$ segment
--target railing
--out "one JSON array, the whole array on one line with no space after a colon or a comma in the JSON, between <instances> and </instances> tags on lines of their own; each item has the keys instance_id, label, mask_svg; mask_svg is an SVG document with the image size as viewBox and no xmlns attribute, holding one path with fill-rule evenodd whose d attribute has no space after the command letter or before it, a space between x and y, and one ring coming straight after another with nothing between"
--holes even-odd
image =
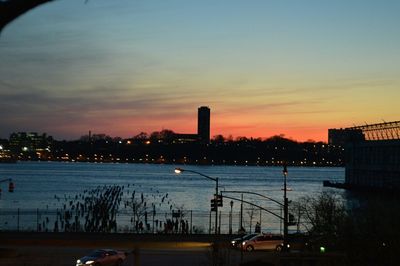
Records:
<instances>
[{"instance_id":1,"label":"railing","mask_svg":"<svg viewBox=\"0 0 400 266\"><path fill-rule=\"evenodd\" d=\"M167 212L148 213L147 217L143 214L140 219L134 218L132 213L125 210L117 212L115 217L111 217L88 221L85 213L80 213L79 216L65 211L46 209L2 209L0 212L0 231L20 231L43 232L92 232L115 233L137 233L182 234L209 234L215 231L214 217L216 212L184 210ZM282 233L282 227L281 220L258 210L244 210L242 217L243 225L246 232L254 232L258 222L262 232L267 232ZM238 232L241 218L240 212L218 211L219 218L218 232L222 234L229 234L231 225L233 234ZM275 212L281 212L278 208ZM249 216L252 211L252 218Z\"/></svg>"},{"instance_id":2,"label":"railing","mask_svg":"<svg viewBox=\"0 0 400 266\"><path fill-rule=\"evenodd\" d=\"M400 121L394 121L392 122L386 122L374 124L368 124L360 126L356 126L348 128L345 129L347 130L361 130L363 133L366 140L399 140L400 138Z\"/></svg>"}]
</instances>

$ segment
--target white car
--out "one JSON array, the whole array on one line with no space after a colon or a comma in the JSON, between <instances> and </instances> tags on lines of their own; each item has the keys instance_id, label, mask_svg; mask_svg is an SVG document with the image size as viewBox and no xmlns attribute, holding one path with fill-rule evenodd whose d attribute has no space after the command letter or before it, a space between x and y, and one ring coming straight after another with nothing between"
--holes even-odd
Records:
<instances>
[{"instance_id":1,"label":"white car","mask_svg":"<svg viewBox=\"0 0 400 266\"><path fill-rule=\"evenodd\" d=\"M127 253L126 253L122 251L118 251L111 249L97 249L99 250L94 250L92 253L77 260L76 265L77 266L89 265L96 266L121 266L123 265L123 261L126 259Z\"/></svg>"},{"instance_id":2,"label":"white car","mask_svg":"<svg viewBox=\"0 0 400 266\"><path fill-rule=\"evenodd\" d=\"M239 248L241 243L246 240L248 240L252 238L257 235L259 234L257 233L252 233L250 234L244 235L240 237L236 238L231 241L231 246L235 248Z\"/></svg>"},{"instance_id":3,"label":"white car","mask_svg":"<svg viewBox=\"0 0 400 266\"><path fill-rule=\"evenodd\" d=\"M246 251L261 250L275 250L279 251L282 249L283 239L282 235L266 234L260 234L248 240L245 240L242 244L242 249Z\"/></svg>"}]
</instances>

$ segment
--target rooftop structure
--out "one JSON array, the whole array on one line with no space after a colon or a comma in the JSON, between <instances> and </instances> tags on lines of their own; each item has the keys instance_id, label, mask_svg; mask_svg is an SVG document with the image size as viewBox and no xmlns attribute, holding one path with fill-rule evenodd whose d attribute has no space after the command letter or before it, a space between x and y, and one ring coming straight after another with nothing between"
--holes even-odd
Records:
<instances>
[{"instance_id":1,"label":"rooftop structure","mask_svg":"<svg viewBox=\"0 0 400 266\"><path fill-rule=\"evenodd\" d=\"M389 140L400 139L400 121L395 121L391 122L386 122L375 124L366 125L350 127L351 128L346 128L346 130L358 131L362 131L362 132L364 136L365 140Z\"/></svg>"},{"instance_id":2,"label":"rooftop structure","mask_svg":"<svg viewBox=\"0 0 400 266\"><path fill-rule=\"evenodd\" d=\"M394 140L400 139L400 121L396 121L392 122L386 122L382 123L350 127L346 128L336 129L328 129L328 143L332 145L339 145L344 146L348 142L354 143L359 141Z\"/></svg>"}]
</instances>

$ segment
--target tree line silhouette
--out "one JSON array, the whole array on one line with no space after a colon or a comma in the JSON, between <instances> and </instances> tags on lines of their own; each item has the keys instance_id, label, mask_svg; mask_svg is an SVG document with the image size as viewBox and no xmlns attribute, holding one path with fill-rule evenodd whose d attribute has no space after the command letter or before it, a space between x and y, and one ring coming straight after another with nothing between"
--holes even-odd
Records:
<instances>
[{"instance_id":1,"label":"tree line silhouette","mask_svg":"<svg viewBox=\"0 0 400 266\"><path fill-rule=\"evenodd\" d=\"M103 134L84 135L77 140L67 141L50 140L46 145L52 148L48 150L44 149L39 153L35 151L28 151L24 152L22 147L12 145L10 149L19 160L43 160L66 161L99 162L155 163L176 164L204 164L227 165L257 165L276 166L284 164L296 166L344 166L344 149L339 146L329 145L323 142L316 142L311 140L304 142L300 142L286 138L282 135L274 136L266 139L241 137L234 138L215 135L208 144L202 143L194 139L182 139L171 130L156 131L149 134L143 132L131 138L125 139L118 137L113 137Z\"/></svg>"}]
</instances>

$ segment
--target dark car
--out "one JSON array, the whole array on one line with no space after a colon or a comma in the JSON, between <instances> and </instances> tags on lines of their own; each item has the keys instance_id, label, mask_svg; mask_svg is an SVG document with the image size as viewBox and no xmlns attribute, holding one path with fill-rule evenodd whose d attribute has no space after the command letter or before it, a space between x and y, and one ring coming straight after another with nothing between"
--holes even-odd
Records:
<instances>
[{"instance_id":1,"label":"dark car","mask_svg":"<svg viewBox=\"0 0 400 266\"><path fill-rule=\"evenodd\" d=\"M98 266L121 266L126 258L126 253L121 251L117 251L112 249L97 249L99 250L94 250L92 253L77 260L76 265L77 266L89 265Z\"/></svg>"},{"instance_id":2,"label":"dark car","mask_svg":"<svg viewBox=\"0 0 400 266\"><path fill-rule=\"evenodd\" d=\"M241 243L242 242L246 240L248 240L257 235L259 234L257 233L250 233L252 234L248 234L244 235L241 237L236 238L231 241L231 246L235 248L239 247Z\"/></svg>"},{"instance_id":3,"label":"dark car","mask_svg":"<svg viewBox=\"0 0 400 266\"><path fill-rule=\"evenodd\" d=\"M308 236L304 234L290 234L288 235L286 251L307 251L311 249L311 244L309 236ZM284 248L283 243L282 243L281 247L276 249L277 251L281 251L285 249Z\"/></svg>"}]
</instances>

